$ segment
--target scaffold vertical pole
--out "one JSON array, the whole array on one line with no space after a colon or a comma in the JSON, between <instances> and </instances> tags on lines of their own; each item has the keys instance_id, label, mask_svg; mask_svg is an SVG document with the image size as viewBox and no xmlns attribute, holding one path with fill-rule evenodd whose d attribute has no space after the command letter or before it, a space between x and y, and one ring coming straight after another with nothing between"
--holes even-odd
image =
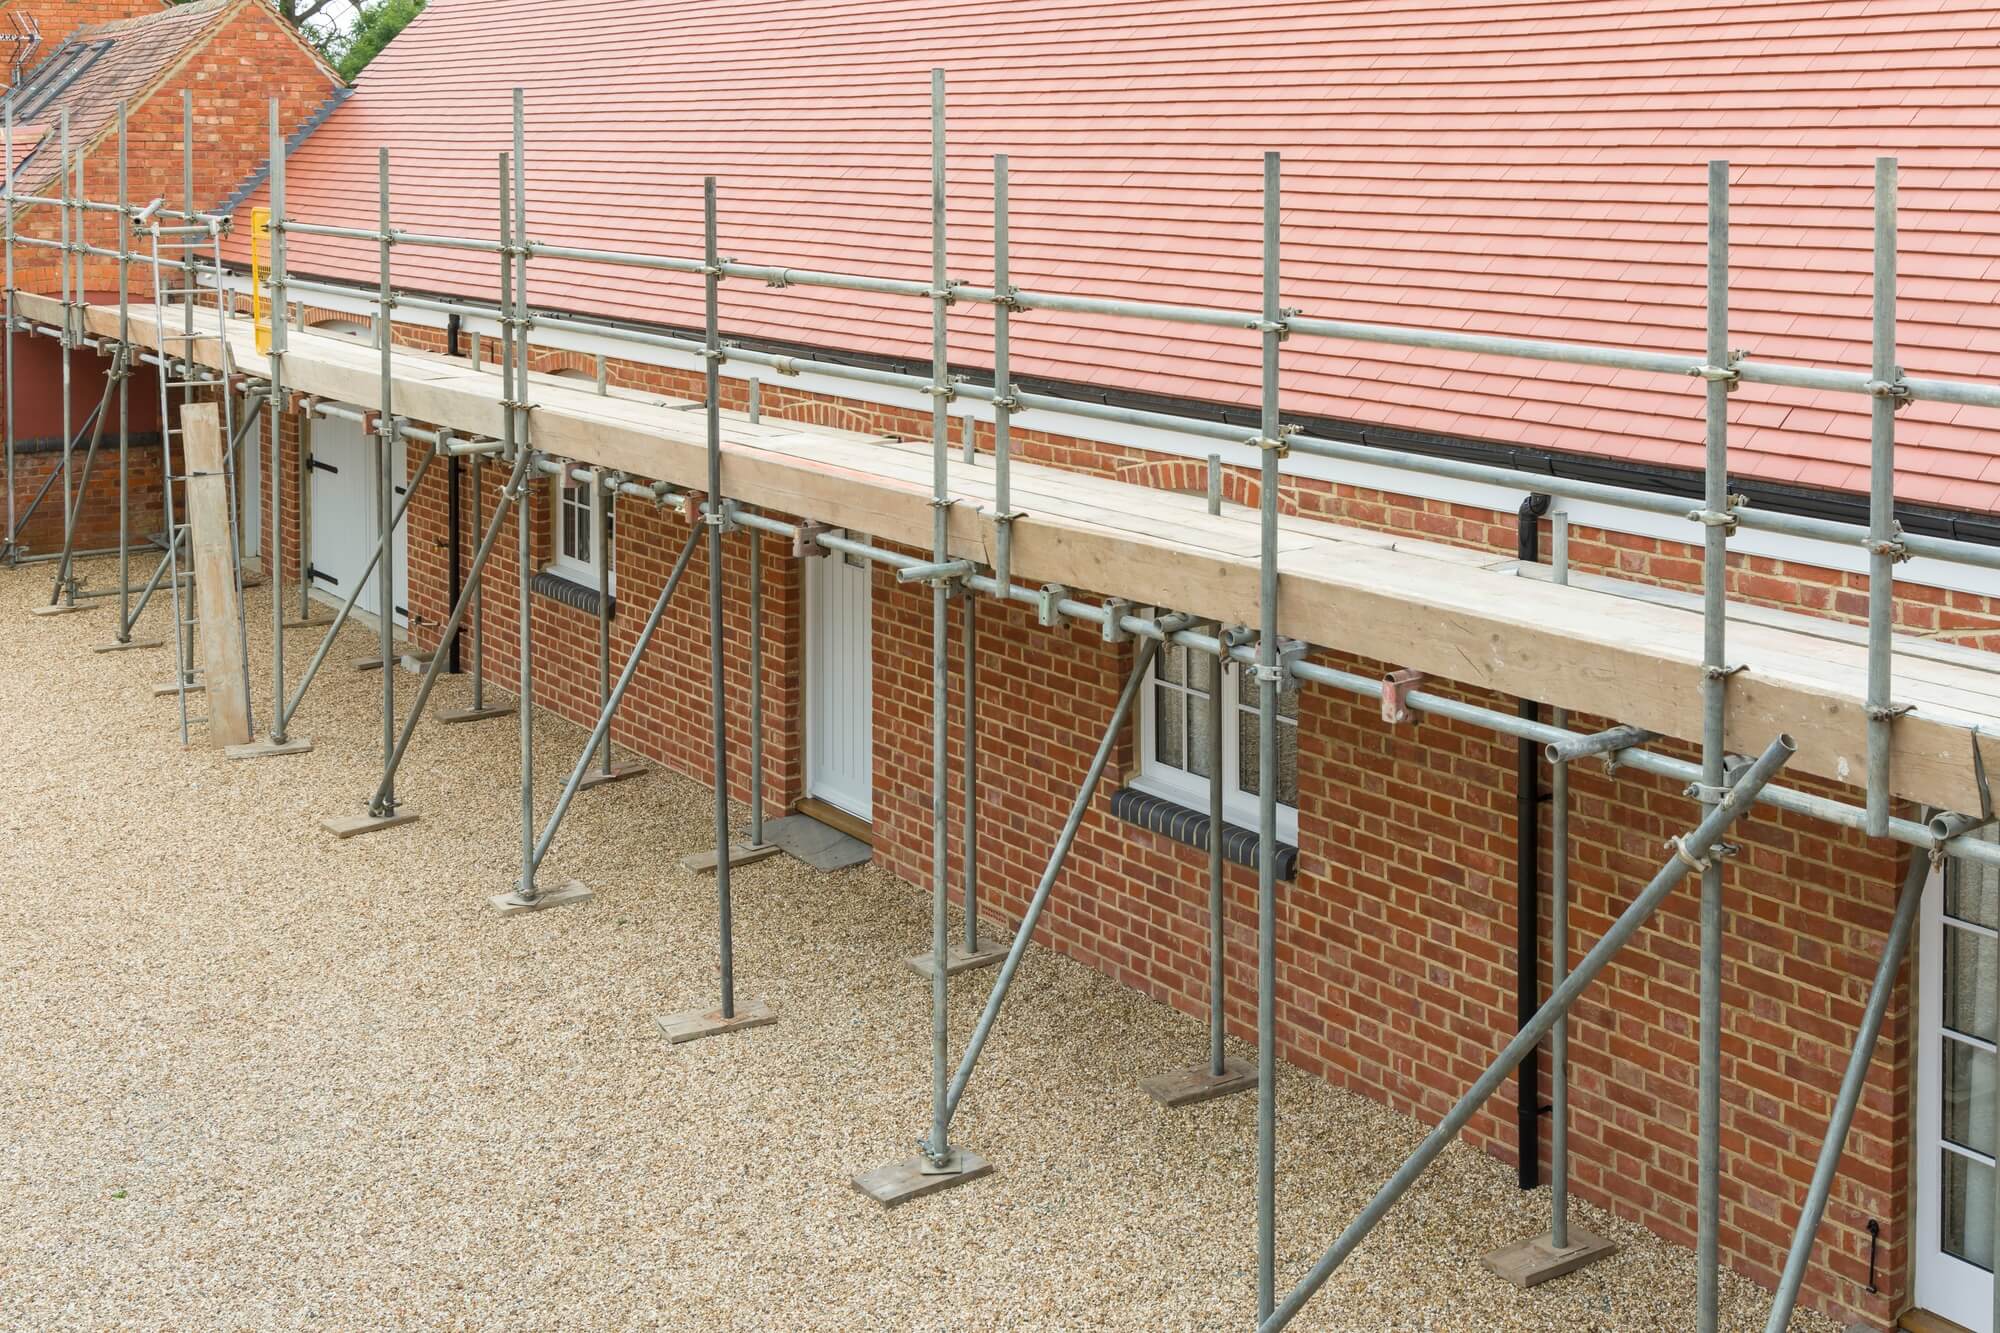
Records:
<instances>
[{"instance_id":1,"label":"scaffold vertical pole","mask_svg":"<svg viewBox=\"0 0 2000 1333\"><path fill-rule=\"evenodd\" d=\"M994 566L995 582L1003 590L1011 586L1012 526L1016 517L1011 507L1010 470L1012 397L1010 355L1012 299L1009 212L1009 158L998 154L993 159L994 286L998 298L994 304L994 467L996 540Z\"/></svg>"},{"instance_id":2,"label":"scaffold vertical pole","mask_svg":"<svg viewBox=\"0 0 2000 1333\"><path fill-rule=\"evenodd\" d=\"M764 687L763 678L764 656L763 643L764 619L762 531L752 527L748 533L750 620L750 810L749 849L760 852L766 845L764 838ZM750 382L751 420L756 420L756 380Z\"/></svg>"},{"instance_id":3,"label":"scaffold vertical pole","mask_svg":"<svg viewBox=\"0 0 2000 1333\"><path fill-rule=\"evenodd\" d=\"M963 882L963 954L969 960L980 953L978 904L977 817L977 602L970 588L962 588L964 630L962 680L962 720L963 808L962 841Z\"/></svg>"},{"instance_id":4,"label":"scaffold vertical pole","mask_svg":"<svg viewBox=\"0 0 2000 1333\"><path fill-rule=\"evenodd\" d=\"M1890 801L1892 728L1898 710L1891 702L1895 564L1903 553L1900 526L1895 518L1895 415L1903 400L1901 373L1896 363L1898 163L1894 157L1878 157L1875 166L1871 395L1871 458L1869 495L1866 804L1868 836L1878 838L1887 835Z\"/></svg>"},{"instance_id":5,"label":"scaffold vertical pole","mask_svg":"<svg viewBox=\"0 0 2000 1333\"><path fill-rule=\"evenodd\" d=\"M1701 688L1703 711L1701 804L1712 810L1722 805L1726 768L1726 692L1730 672L1726 655L1727 535L1733 520L1728 484L1729 392L1734 378L1729 345L1729 164L1715 159L1708 168L1706 334L1703 589L1704 661ZM1719 1315L1720 1153L1723 918L1722 847L1700 869L1699 956L1697 1327L1700 1333L1716 1333Z\"/></svg>"},{"instance_id":6,"label":"scaffold vertical pole","mask_svg":"<svg viewBox=\"0 0 2000 1333\"><path fill-rule=\"evenodd\" d=\"M387 147L378 148L379 293L376 312L380 389L374 441L377 522L384 537L377 573L378 634L381 680L383 782L370 806L370 815L378 820L393 817L400 803L395 795L393 757L396 746L394 625L396 608L394 524L395 460L398 427L394 412L392 245L390 155Z\"/></svg>"},{"instance_id":7,"label":"scaffold vertical pole","mask_svg":"<svg viewBox=\"0 0 2000 1333\"><path fill-rule=\"evenodd\" d=\"M593 484L593 539L598 575L598 612L596 629L601 709L609 704L613 675L611 666L611 557L612 513L617 494L616 488L601 475ZM607 726L598 754L599 773L604 782L614 779L613 743Z\"/></svg>"},{"instance_id":8,"label":"scaffold vertical pole","mask_svg":"<svg viewBox=\"0 0 2000 1333\"><path fill-rule=\"evenodd\" d=\"M1568 1160L1569 1103L1567 1080L1569 1020L1566 1012L1558 1018L1550 1034L1551 1128L1550 1186L1551 1194L1550 1248L1560 1252L1570 1248ZM1570 788L1569 763L1552 764L1551 866L1550 989L1560 986L1567 975L1569 959ZM1552 543L1552 582L1565 587L1570 581L1569 525L1568 512L1558 506L1550 514ZM1552 713L1553 724L1560 729L1568 728L1568 710L1558 707Z\"/></svg>"},{"instance_id":9,"label":"scaffold vertical pole","mask_svg":"<svg viewBox=\"0 0 2000 1333\"><path fill-rule=\"evenodd\" d=\"M71 120L69 107L63 107L59 121L60 148L59 197L64 201L59 208L59 221L62 309L61 361L62 421L61 446L62 489L64 512L63 532L65 550L72 546L75 517L72 468L73 448L72 365L77 295L72 292L71 211L68 202L71 185ZM74 581L66 577L59 577L57 590L66 605L74 607Z\"/></svg>"},{"instance_id":10,"label":"scaffold vertical pole","mask_svg":"<svg viewBox=\"0 0 2000 1333\"><path fill-rule=\"evenodd\" d=\"M0 135L4 135L5 178L0 183L0 198L4 198L4 233L0 233L0 266L4 266L5 318L4 366L0 366L0 379L4 380L4 421L0 423L0 432L4 432L4 459L7 525L4 554L11 565L18 560L15 439L14 351L17 303L14 278L14 107L10 98L0 113Z\"/></svg>"},{"instance_id":11,"label":"scaffold vertical pole","mask_svg":"<svg viewBox=\"0 0 2000 1333\"><path fill-rule=\"evenodd\" d=\"M267 558L267 574L272 600L273 658L273 720L268 739L273 746L286 743L283 586L282 469L283 422L285 417L284 358L288 345L288 322L285 317L286 291L286 242L283 227L285 203L286 149L278 99L273 97L268 107L269 175L270 312L268 490L270 502L270 525ZM301 581L305 581L306 554L302 549L299 555Z\"/></svg>"},{"instance_id":12,"label":"scaffold vertical pole","mask_svg":"<svg viewBox=\"0 0 2000 1333\"><path fill-rule=\"evenodd\" d=\"M1285 435L1280 417L1280 352L1284 314L1280 301L1280 214L1281 159L1274 151L1264 157L1261 454L1260 630L1257 668L1259 727L1258 993L1257 998L1257 1307L1260 1320L1272 1312L1275 1297L1276 1149L1276 874L1278 754L1277 715L1280 680L1277 547L1280 471Z\"/></svg>"},{"instance_id":13,"label":"scaffold vertical pole","mask_svg":"<svg viewBox=\"0 0 2000 1333\"><path fill-rule=\"evenodd\" d=\"M931 821L932 843L932 1034L933 1122L924 1150L933 1170L948 1171L952 1164L946 1107L949 1054L948 1003L947 733L949 628L947 583L939 579L932 585L932 764ZM949 559L948 260L946 229L945 73L941 68L932 70L931 203L932 249L931 303L932 329L933 560L941 563Z\"/></svg>"},{"instance_id":14,"label":"scaffold vertical pole","mask_svg":"<svg viewBox=\"0 0 2000 1333\"><path fill-rule=\"evenodd\" d=\"M130 479L129 373L121 377L118 388L119 550L119 625L114 637L117 647L131 646ZM131 219L129 193L129 105L121 100L117 115L118 258L117 262L119 342L128 355L128 372L131 343L130 314Z\"/></svg>"}]
</instances>

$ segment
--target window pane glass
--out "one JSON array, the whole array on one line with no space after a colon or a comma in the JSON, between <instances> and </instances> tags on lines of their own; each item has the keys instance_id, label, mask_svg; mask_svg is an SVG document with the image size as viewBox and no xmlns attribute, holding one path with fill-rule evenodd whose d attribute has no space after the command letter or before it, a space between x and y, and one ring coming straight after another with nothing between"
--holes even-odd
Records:
<instances>
[{"instance_id":1,"label":"window pane glass","mask_svg":"<svg viewBox=\"0 0 2000 1333\"><path fill-rule=\"evenodd\" d=\"M1942 1151L1941 1241L1945 1251L1967 1262L1991 1270L1993 1262L1992 1212L1993 1168L1953 1152Z\"/></svg>"},{"instance_id":2,"label":"window pane glass","mask_svg":"<svg viewBox=\"0 0 2000 1333\"><path fill-rule=\"evenodd\" d=\"M1993 1093L1994 1055L1947 1037L1942 1039L1943 1053L1944 1117L1943 1134L1949 1140L1988 1155L1993 1153Z\"/></svg>"},{"instance_id":3,"label":"window pane glass","mask_svg":"<svg viewBox=\"0 0 2000 1333\"><path fill-rule=\"evenodd\" d=\"M1254 795L1259 793L1260 766L1259 761L1260 726L1258 712L1253 709L1239 709L1237 734L1238 756L1238 786L1241 791Z\"/></svg>"},{"instance_id":4,"label":"window pane glass","mask_svg":"<svg viewBox=\"0 0 2000 1333\"><path fill-rule=\"evenodd\" d=\"M1944 930L1945 959L1944 984L1944 1024L1953 1030L1990 1040L1994 1037L1993 997L1995 986L1996 940L1947 925Z\"/></svg>"},{"instance_id":5,"label":"window pane glass","mask_svg":"<svg viewBox=\"0 0 2000 1333\"><path fill-rule=\"evenodd\" d=\"M1299 701L1301 691L1297 689L1285 690L1280 689L1278 700L1278 710L1281 717L1296 719L1298 715Z\"/></svg>"},{"instance_id":6,"label":"window pane glass","mask_svg":"<svg viewBox=\"0 0 2000 1333\"><path fill-rule=\"evenodd\" d=\"M2000 928L2000 868L1954 858L1947 861L1945 873L1945 915L1993 928Z\"/></svg>"},{"instance_id":7,"label":"window pane glass","mask_svg":"<svg viewBox=\"0 0 2000 1333\"><path fill-rule=\"evenodd\" d=\"M1187 651L1183 645L1169 644L1162 647L1158 655L1158 669L1162 679L1177 684L1186 683L1186 661Z\"/></svg>"},{"instance_id":8,"label":"window pane glass","mask_svg":"<svg viewBox=\"0 0 2000 1333\"><path fill-rule=\"evenodd\" d=\"M1156 689L1155 729L1155 759L1166 765L1180 770L1186 767L1183 758L1184 732L1184 697L1178 689L1159 685Z\"/></svg>"},{"instance_id":9,"label":"window pane glass","mask_svg":"<svg viewBox=\"0 0 2000 1333\"><path fill-rule=\"evenodd\" d=\"M1188 698L1188 771L1205 778L1210 775L1208 756L1210 742L1211 700L1197 691Z\"/></svg>"}]
</instances>

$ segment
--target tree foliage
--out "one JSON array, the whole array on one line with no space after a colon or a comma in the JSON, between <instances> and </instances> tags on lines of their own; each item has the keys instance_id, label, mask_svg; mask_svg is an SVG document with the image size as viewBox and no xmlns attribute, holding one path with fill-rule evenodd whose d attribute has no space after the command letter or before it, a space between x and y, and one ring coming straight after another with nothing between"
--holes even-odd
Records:
<instances>
[{"instance_id":1,"label":"tree foliage","mask_svg":"<svg viewBox=\"0 0 2000 1333\"><path fill-rule=\"evenodd\" d=\"M336 50L330 53L340 74L351 81L424 9L426 0L373 0L359 6L357 21L338 43Z\"/></svg>"}]
</instances>

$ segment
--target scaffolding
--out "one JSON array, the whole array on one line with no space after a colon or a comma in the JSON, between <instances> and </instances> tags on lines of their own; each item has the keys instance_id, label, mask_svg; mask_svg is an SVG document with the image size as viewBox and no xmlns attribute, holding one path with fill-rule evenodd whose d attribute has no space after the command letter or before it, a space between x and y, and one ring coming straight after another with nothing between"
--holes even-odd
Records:
<instances>
[{"instance_id":1,"label":"scaffolding","mask_svg":"<svg viewBox=\"0 0 2000 1333\"><path fill-rule=\"evenodd\" d=\"M1705 338L1699 355L1312 318L1283 304L1280 156L1263 159L1262 292L1255 311L1020 290L1009 280L1008 159L993 159L994 258L990 286L952 279L945 230L947 121L944 73L932 80L931 273L927 282L735 262L720 254L716 178L704 181L702 254L669 256L551 244L529 233L524 98L514 94L511 150L497 155L500 229L496 238L415 233L393 224L388 150L378 155L379 211L374 229L310 222L285 215L285 142L271 106L267 370L233 363L224 319L174 357L161 345L162 311L136 321L124 280L134 221L170 218L195 228L227 224L194 208L134 207L122 195L115 205L82 198L80 162L64 140L57 197L15 190L12 118L6 123L5 247L9 390L16 331L60 337L64 361L86 347L204 377L224 394L252 387L271 405L267 491L273 514L281 505L281 442L293 308L312 293L370 302L381 374L373 402L294 402L296 409L358 420L374 442L381 527L369 567L381 591L382 775L361 816L328 823L346 836L409 822L395 777L469 613L480 640L483 574L513 511L519 572L520 873L495 908L534 911L589 896L583 885L545 886L536 875L596 757L608 764L609 728L698 547L706 555L720 988L716 1004L658 1020L674 1042L775 1021L761 1001L738 1002L734 964L722 555L726 538L744 532L752 550L751 650L762 648L761 539L788 541L795 559L831 552L884 566L931 591L931 1116L917 1155L856 1180L887 1204L972 1180L992 1167L949 1132L1147 672L1164 644L1182 647L1255 683L1258 748L1256 1068L1257 1328L1285 1327L1526 1057L1551 1038L1555 1111L1550 1249L1569 1252L1566 1017L1573 1003L1690 874L1700 883L1697 1328L1713 1333L1718 1317L1723 890L1730 824L1761 804L1909 846L1909 870L1771 1312L1771 1331L1789 1320L1929 871L1951 857L2000 865L2000 847L1973 835L1995 818L1973 738L1977 809L1893 815L1893 737L1913 708L1897 699L1890 642L1896 564L1915 558L2000 570L2000 547L1901 532L1893 508L1896 409L1913 401L2000 408L2000 385L1903 376L1896 362L1896 161L1875 163L1873 353L1867 371L1764 362L1729 348L1729 164L1709 164ZM1279 692L1308 685L1379 701L1386 721L1431 714L1545 748L1555 785L1554 976L1550 994L1416 1150L1296 1284L1281 1290L1277 1262L1276 862ZM1279 493L1283 459L1294 453L1604 503L1696 522L1703 550L1700 763L1660 752L1655 733L1627 723L1592 733L1428 691L1410 671L1377 680L1318 661L1280 634ZM1634 488L1539 475L1315 437L1284 421L1281 383L1287 345L1337 339L1701 380L1706 427L1702 505ZM932 549L924 558L860 540L803 515L796 522L758 511L756 497L723 495L722 367L749 379L754 420L758 374L797 374L806 362L723 340L719 291L728 280L862 292L927 302L934 334L928 376L814 359L814 374L930 396ZM953 599L965 607L964 953L977 952L973 609L980 596L1035 608L1041 625L1094 624L1109 642L1136 642L1128 676L957 1065L949 1048L948 698ZM1111 587L1094 603L1060 586L1015 583L1009 459L1016 416L1053 412L1255 448L1260 465L1257 625L1228 625L1197 605L1141 615ZM1796 750L1791 736L1773 734L1754 756L1729 751L1725 726L1732 679L1724 588L1731 533L1742 528L1863 546L1868 558L1865 802L1858 806L1774 783ZM605 512L618 500L681 509L693 529L615 681L607 632L598 636L600 713L546 823L536 824L529 487L544 475L603 491ZM680 487L554 454L538 442L529 352L535 329L586 329L637 349L695 354L703 365L706 484ZM1257 429L1022 390L1009 373L1010 318L1025 311L1153 321L1253 335L1262 353ZM1750 509L1729 487L1730 391L1745 383L1865 396L1872 404L1868 525ZM1693 817L1613 926L1572 964L1567 936L1568 764L1592 754L1686 786ZM396 727L393 673L394 533L433 460L464 457L509 469L493 513L473 515L481 537L402 728ZM497 430L398 415L394 321L401 308L493 323L500 336ZM678 336L530 306L530 264L535 261L628 267L701 279L706 313L699 338ZM953 552L949 420L954 400L991 409L994 555L989 568ZM486 255L499 266L498 302L411 294L394 287L394 252L414 245ZM283 589L273 587L274 669L270 722L258 755L309 748L288 730L361 590L348 595L295 690L285 689ZM380 277L373 292L289 272L288 237L335 238L377 247ZM1210 763L1211 1026L1206 1078L1222 1079L1221 763ZM952 373L946 357L950 310L961 301L992 308L992 383ZM65 284L55 324L13 287L15 245L52 247L64 260ZM117 260L121 276L115 332L92 331L79 276L86 256ZM763 711L759 673L751 680L752 846L761 844ZM427 445L399 505L391 505L396 440ZM60 211L59 241L18 234L16 213L39 206ZM13 394L5 423L10 556L21 560L14 506ZM116 250L89 245L82 224L93 213L119 220ZM124 477L128 441L120 376L121 570L129 570ZM474 653L475 706L452 720L500 715L483 701L483 645ZM204 278L221 293L238 282L217 256ZM134 609L120 614L124 647L159 573ZM65 557L56 576L58 600L77 597ZM1557 524L1557 581L1567 579L1565 529ZM275 585L283 552L269 551Z\"/></svg>"}]
</instances>

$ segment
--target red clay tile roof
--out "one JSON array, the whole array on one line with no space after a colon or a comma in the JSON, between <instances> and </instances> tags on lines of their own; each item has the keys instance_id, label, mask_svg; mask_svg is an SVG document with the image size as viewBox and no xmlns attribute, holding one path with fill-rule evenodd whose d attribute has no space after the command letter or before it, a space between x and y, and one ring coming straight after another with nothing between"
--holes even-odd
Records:
<instances>
[{"instance_id":1,"label":"red clay tile roof","mask_svg":"<svg viewBox=\"0 0 2000 1333\"><path fill-rule=\"evenodd\" d=\"M373 225L376 145L392 147L397 225L491 235L511 87L527 87L532 235L549 242L691 254L699 250L700 176L719 176L724 252L739 259L928 277L928 69L942 63L951 75L951 274L967 281L989 276L990 154L1012 155L1015 281L1023 287L1255 307L1260 151L1285 152L1285 303L1316 315L1700 352L1706 159L1734 162L1733 344L1757 355L1867 368L1871 158L1902 157L1902 365L1913 375L2000 377L1994 298L2000 294L2000 0L1551 0L1532 4L1473 0L657 0L609 6L584 0L435 0L290 164L292 216ZM1295 339L1285 353L1287 410L1685 467L1700 464L1700 390L1693 382ZM1257 353L1247 336L1032 315L1016 319L1015 371L1235 403L1255 402ZM1733 467L1770 480L1851 491L1865 485L1867 424L1859 401L1747 387L1734 397ZM928 353L928 314L920 303L726 283L728 331L918 358ZM1919 404L1902 415L1899 493L1908 499L1980 511L2000 509L2000 437L1977 411ZM539 303L681 323L700 317L696 281L536 262L530 292ZM454 253L405 249L395 256L399 283L464 292L491 291L490 271ZM294 265L373 281L373 249L295 238ZM953 357L988 364L987 318L959 309Z\"/></svg>"}]
</instances>

